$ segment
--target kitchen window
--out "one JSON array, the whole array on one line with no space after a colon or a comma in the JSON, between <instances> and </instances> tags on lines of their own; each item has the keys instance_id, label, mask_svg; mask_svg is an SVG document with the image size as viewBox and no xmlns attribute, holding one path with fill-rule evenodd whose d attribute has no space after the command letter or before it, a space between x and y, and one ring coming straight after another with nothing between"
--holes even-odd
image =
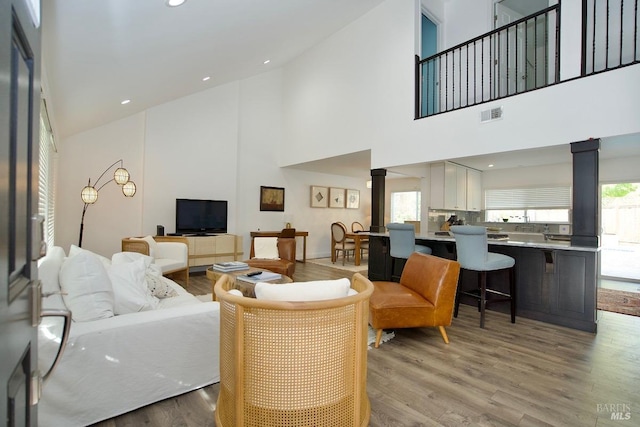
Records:
<instances>
[{"instance_id":1,"label":"kitchen window","mask_svg":"<svg viewBox=\"0 0 640 427\"><path fill-rule=\"evenodd\" d=\"M485 190L485 222L512 222L525 223L529 222L540 223L570 223L571 191L571 187L567 186L554 187L517 188L511 189L491 189Z\"/></svg>"},{"instance_id":2,"label":"kitchen window","mask_svg":"<svg viewBox=\"0 0 640 427\"><path fill-rule=\"evenodd\" d=\"M391 197L390 204L391 222L398 223L403 223L406 221L420 221L421 191L406 191L404 192L392 192Z\"/></svg>"}]
</instances>

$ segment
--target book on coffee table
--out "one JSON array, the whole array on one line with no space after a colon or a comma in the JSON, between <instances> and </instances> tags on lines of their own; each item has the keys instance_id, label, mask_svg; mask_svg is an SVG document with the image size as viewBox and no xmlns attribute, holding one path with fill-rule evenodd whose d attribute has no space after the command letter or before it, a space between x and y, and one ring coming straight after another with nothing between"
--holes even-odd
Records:
<instances>
[{"instance_id":1,"label":"book on coffee table","mask_svg":"<svg viewBox=\"0 0 640 427\"><path fill-rule=\"evenodd\" d=\"M253 283L268 281L273 280L279 279L283 276L281 274L268 271L264 271L260 274L251 276L241 275L237 276L237 280Z\"/></svg>"},{"instance_id":2,"label":"book on coffee table","mask_svg":"<svg viewBox=\"0 0 640 427\"><path fill-rule=\"evenodd\" d=\"M244 262L238 261L231 261L227 262L215 263L212 268L217 271L224 272L238 271L242 270L246 270L250 268L248 264Z\"/></svg>"}]
</instances>

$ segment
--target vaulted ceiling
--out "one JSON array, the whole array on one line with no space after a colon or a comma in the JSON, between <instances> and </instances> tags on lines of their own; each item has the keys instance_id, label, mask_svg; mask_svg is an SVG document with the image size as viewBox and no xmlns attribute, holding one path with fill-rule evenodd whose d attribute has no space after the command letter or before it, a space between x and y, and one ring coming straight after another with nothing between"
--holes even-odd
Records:
<instances>
[{"instance_id":1,"label":"vaulted ceiling","mask_svg":"<svg viewBox=\"0 0 640 427\"><path fill-rule=\"evenodd\" d=\"M180 7L168 7L165 0L47 0L42 3L43 59L47 80L51 118L58 136L65 137L133 114L157 105L228 82L253 76L284 64L377 6L383 0L188 0ZM120 103L127 99L131 101L125 105Z\"/></svg>"}]
</instances>

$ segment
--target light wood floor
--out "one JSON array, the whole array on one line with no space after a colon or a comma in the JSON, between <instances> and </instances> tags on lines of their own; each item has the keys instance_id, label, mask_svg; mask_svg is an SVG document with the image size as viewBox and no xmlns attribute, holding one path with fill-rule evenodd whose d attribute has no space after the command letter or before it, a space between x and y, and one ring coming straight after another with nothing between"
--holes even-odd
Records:
<instances>
[{"instance_id":1,"label":"light wood floor","mask_svg":"<svg viewBox=\"0 0 640 427\"><path fill-rule=\"evenodd\" d=\"M450 345L444 344L436 328L396 330L396 338L368 352L368 392L372 409L370 426L512 426L640 426L640 318L602 311L597 335L520 318L512 325L506 315L492 312L487 313L486 329L479 329L479 316L474 307L462 306L458 317L448 329ZM213 414L219 386L215 384L209 387L166 400L98 424L102 427L146 426L214 426ZM315 265L297 263L295 277L298 281L347 277L352 273ZM210 285L204 276L191 275L189 290L195 294L211 293ZM629 421L611 420L612 405L618 405L615 409L623 419L629 413Z\"/></svg>"}]
</instances>

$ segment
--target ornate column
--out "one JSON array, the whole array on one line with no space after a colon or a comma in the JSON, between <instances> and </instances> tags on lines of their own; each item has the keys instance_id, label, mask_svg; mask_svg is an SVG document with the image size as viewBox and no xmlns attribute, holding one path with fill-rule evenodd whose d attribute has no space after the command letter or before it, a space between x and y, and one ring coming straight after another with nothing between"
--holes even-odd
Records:
<instances>
[{"instance_id":1,"label":"ornate column","mask_svg":"<svg viewBox=\"0 0 640 427\"><path fill-rule=\"evenodd\" d=\"M386 169L372 169L371 172L372 181L371 196L371 232L385 232L384 222L385 200L385 185Z\"/></svg>"},{"instance_id":2,"label":"ornate column","mask_svg":"<svg viewBox=\"0 0 640 427\"><path fill-rule=\"evenodd\" d=\"M573 155L573 211L571 244L575 246L599 247L600 209L599 184L599 159L600 139L589 139L589 140L571 143L571 151Z\"/></svg>"}]
</instances>

